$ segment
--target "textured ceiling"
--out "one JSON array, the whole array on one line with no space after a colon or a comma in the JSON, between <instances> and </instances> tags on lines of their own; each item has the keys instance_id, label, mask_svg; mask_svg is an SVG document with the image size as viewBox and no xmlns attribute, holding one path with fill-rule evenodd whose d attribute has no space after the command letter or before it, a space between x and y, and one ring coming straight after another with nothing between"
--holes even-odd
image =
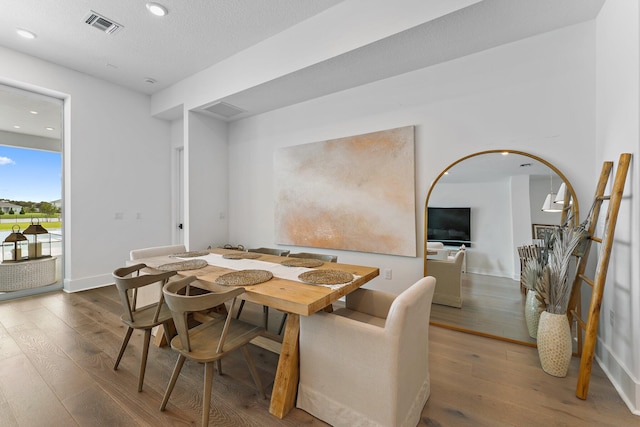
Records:
<instances>
[{"instance_id":1,"label":"textured ceiling","mask_svg":"<svg viewBox=\"0 0 640 427\"><path fill-rule=\"evenodd\" d=\"M155 93L295 25L304 25L304 21L342 2L337 0L160 0L170 11L163 19L149 14L142 1L120 0L77 0L73 1L3 0L0 18L0 45L148 94ZM473 5L260 85L242 90L221 100L211 99L203 108L214 102L223 101L246 111L232 119L245 117L411 71L542 33L595 18L605 0L484 0ZM122 25L123 29L112 36L84 24L84 17L93 10ZM39 37L30 41L18 37L14 31L18 27L32 30ZM10 123L0 123L0 130L10 130ZM148 77L156 80L155 85L144 82ZM5 118L9 117L9 109L4 109ZM0 105L4 101L0 89Z\"/></svg>"},{"instance_id":2,"label":"textured ceiling","mask_svg":"<svg viewBox=\"0 0 640 427\"><path fill-rule=\"evenodd\" d=\"M340 2L340 0L159 0L170 12L164 17L157 17L147 11L144 0L78 0L72 1L2 0L0 18L0 45L146 93L153 93L280 32ZM122 25L122 29L112 36L86 24L84 20L89 11L94 11ZM38 34L35 40L26 40L16 35L15 28L23 28ZM145 77L156 80L155 84L145 83Z\"/></svg>"},{"instance_id":3,"label":"textured ceiling","mask_svg":"<svg viewBox=\"0 0 640 427\"><path fill-rule=\"evenodd\" d=\"M475 4L444 16L296 72L221 99L247 112L233 118L238 119L315 98L346 89L416 70L560 28L594 19L605 0L484 0Z\"/></svg>"}]
</instances>

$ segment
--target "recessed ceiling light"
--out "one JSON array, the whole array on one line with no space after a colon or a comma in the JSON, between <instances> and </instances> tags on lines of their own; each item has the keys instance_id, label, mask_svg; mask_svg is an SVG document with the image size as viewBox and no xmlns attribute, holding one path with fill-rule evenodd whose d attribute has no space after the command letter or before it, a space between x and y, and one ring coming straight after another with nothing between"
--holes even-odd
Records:
<instances>
[{"instance_id":1,"label":"recessed ceiling light","mask_svg":"<svg viewBox=\"0 0 640 427\"><path fill-rule=\"evenodd\" d=\"M29 39L34 39L36 38L36 34L32 32L25 29L17 28L19 29L16 29L17 34L18 34L23 37Z\"/></svg>"},{"instance_id":2,"label":"recessed ceiling light","mask_svg":"<svg viewBox=\"0 0 640 427\"><path fill-rule=\"evenodd\" d=\"M153 2L149 2L147 3L146 4L146 8L153 14L157 16L163 16L167 15L168 11L165 7L160 4Z\"/></svg>"},{"instance_id":3,"label":"recessed ceiling light","mask_svg":"<svg viewBox=\"0 0 640 427\"><path fill-rule=\"evenodd\" d=\"M52 127L46 127L45 129L49 131L53 131L55 129Z\"/></svg>"},{"instance_id":4,"label":"recessed ceiling light","mask_svg":"<svg viewBox=\"0 0 640 427\"><path fill-rule=\"evenodd\" d=\"M21 126L17 125L12 126L16 129L20 129L20 127Z\"/></svg>"},{"instance_id":5,"label":"recessed ceiling light","mask_svg":"<svg viewBox=\"0 0 640 427\"><path fill-rule=\"evenodd\" d=\"M39 113L37 111L31 110L30 113L34 115L36 115Z\"/></svg>"},{"instance_id":6,"label":"recessed ceiling light","mask_svg":"<svg viewBox=\"0 0 640 427\"><path fill-rule=\"evenodd\" d=\"M509 152L505 152L507 151L500 153L504 156L510 155L509 154Z\"/></svg>"}]
</instances>

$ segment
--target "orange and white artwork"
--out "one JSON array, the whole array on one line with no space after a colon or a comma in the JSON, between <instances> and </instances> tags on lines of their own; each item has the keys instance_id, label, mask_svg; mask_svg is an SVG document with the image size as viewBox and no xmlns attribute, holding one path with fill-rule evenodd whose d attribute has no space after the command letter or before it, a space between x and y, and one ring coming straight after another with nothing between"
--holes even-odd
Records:
<instances>
[{"instance_id":1,"label":"orange and white artwork","mask_svg":"<svg viewBox=\"0 0 640 427\"><path fill-rule=\"evenodd\" d=\"M276 196L275 201L275 219L277 244L322 248L326 248L416 257L414 126L400 128L282 148L276 151L274 162Z\"/></svg>"}]
</instances>

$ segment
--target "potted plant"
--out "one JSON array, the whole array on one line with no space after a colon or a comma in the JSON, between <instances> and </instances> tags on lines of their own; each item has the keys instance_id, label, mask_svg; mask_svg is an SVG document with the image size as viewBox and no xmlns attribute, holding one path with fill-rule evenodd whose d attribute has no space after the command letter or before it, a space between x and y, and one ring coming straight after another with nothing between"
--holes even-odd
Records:
<instances>
[{"instance_id":1,"label":"potted plant","mask_svg":"<svg viewBox=\"0 0 640 427\"><path fill-rule=\"evenodd\" d=\"M540 314L544 310L544 306L540 302L538 298L538 293L536 289L539 287L539 282L543 279L544 267L543 262L546 263L543 259L542 255L528 260L523 268L522 279L523 284L527 290L524 310L525 320L528 332L531 338L537 339L537 332Z\"/></svg>"},{"instance_id":2,"label":"potted plant","mask_svg":"<svg viewBox=\"0 0 640 427\"><path fill-rule=\"evenodd\" d=\"M570 220L567 225L558 228L553 231L549 244L551 248L547 264L544 268L542 279L536 285L539 300L544 304L545 310L540 316L537 334L537 343L539 356L543 370L551 375L561 377L566 376L571 359L572 351L572 342L569 322L566 314L573 281L568 279L572 264L571 262L575 249L586 239L583 226L575 227Z\"/></svg>"},{"instance_id":3,"label":"potted plant","mask_svg":"<svg viewBox=\"0 0 640 427\"><path fill-rule=\"evenodd\" d=\"M526 324L530 337L536 339L539 320L541 312L544 311L546 306L543 298L539 295L538 290L542 286L541 281L543 280L544 270L548 262L552 239L551 233L545 233L540 247L536 246L536 255L528 260L523 268L522 279L523 284L527 289L525 305L524 311Z\"/></svg>"}]
</instances>

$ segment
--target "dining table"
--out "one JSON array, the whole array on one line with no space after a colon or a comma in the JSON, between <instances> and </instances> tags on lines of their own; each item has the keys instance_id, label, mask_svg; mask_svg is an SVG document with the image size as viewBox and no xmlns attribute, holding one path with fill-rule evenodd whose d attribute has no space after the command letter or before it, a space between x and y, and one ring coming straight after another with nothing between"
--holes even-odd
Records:
<instances>
[{"instance_id":1,"label":"dining table","mask_svg":"<svg viewBox=\"0 0 640 427\"><path fill-rule=\"evenodd\" d=\"M230 249L214 248L203 251L139 259L128 263L145 263L150 270L175 268L179 277L196 276L199 282L197 286L209 291L219 291L227 287L216 282L224 275L235 272L248 271L252 269L271 271L273 278L258 284L241 286L246 290L238 298L285 312L287 316L270 403L269 412L279 418L284 418L295 405L299 376L299 350L300 316L309 316L321 310L329 310L334 302L357 289L379 275L379 268L331 262L324 262L320 265L312 267L286 266L281 263L290 264L294 258L265 254L256 254ZM310 283L297 277L304 273L311 274L334 273L341 276L342 272L350 273L353 279L345 283L333 284ZM189 269L188 263L195 260L206 260L206 265L200 261L197 268Z\"/></svg>"}]
</instances>

